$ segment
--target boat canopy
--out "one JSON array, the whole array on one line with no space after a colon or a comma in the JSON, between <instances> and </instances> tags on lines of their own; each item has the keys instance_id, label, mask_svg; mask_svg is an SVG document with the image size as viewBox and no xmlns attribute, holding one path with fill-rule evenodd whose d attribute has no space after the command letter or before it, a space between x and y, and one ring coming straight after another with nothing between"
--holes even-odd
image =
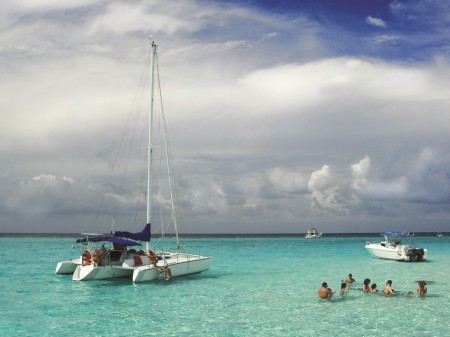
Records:
<instances>
[{"instance_id":1,"label":"boat canopy","mask_svg":"<svg viewBox=\"0 0 450 337\"><path fill-rule=\"evenodd\" d=\"M125 231L116 231L112 234L117 237L126 238L134 240L145 241L150 242L151 236L151 227L150 223L148 223L141 232L133 233Z\"/></svg>"},{"instance_id":2,"label":"boat canopy","mask_svg":"<svg viewBox=\"0 0 450 337\"><path fill-rule=\"evenodd\" d=\"M381 233L380 235L385 236L408 236L410 235L409 232L383 232L385 233Z\"/></svg>"},{"instance_id":3,"label":"boat canopy","mask_svg":"<svg viewBox=\"0 0 450 337\"><path fill-rule=\"evenodd\" d=\"M96 237L87 238L89 237L81 238L76 240L76 243L81 243L85 244L89 242L109 242L123 246L139 246L143 245L139 242L131 239L113 236L94 236Z\"/></svg>"}]
</instances>

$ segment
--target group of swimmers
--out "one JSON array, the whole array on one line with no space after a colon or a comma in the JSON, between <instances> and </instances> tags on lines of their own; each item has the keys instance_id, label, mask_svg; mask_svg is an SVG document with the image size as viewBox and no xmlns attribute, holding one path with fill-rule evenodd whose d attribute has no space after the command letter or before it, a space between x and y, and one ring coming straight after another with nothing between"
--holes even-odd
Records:
<instances>
[{"instance_id":1,"label":"group of swimmers","mask_svg":"<svg viewBox=\"0 0 450 337\"><path fill-rule=\"evenodd\" d=\"M327 282L323 282L321 287L318 290L318 294L319 298L324 299L330 298L333 294L337 293L328 287ZM350 273L344 283L342 279L340 293L342 295L349 293L350 288L356 281ZM361 291L366 292L375 293L379 292L379 291L375 282L370 285L371 280L366 278L363 283L361 287ZM417 295L421 296L427 294L427 282L423 280L418 281ZM397 292L392 288L392 280L388 280L382 292L386 295L392 295ZM413 295L413 291L409 291L406 295Z\"/></svg>"}]
</instances>

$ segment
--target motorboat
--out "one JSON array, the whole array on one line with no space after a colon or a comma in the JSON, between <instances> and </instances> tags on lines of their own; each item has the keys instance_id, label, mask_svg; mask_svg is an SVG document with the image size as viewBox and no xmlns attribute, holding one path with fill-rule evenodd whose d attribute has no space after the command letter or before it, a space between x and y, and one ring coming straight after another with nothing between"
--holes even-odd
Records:
<instances>
[{"instance_id":1,"label":"motorboat","mask_svg":"<svg viewBox=\"0 0 450 337\"><path fill-rule=\"evenodd\" d=\"M427 260L427 249L423 248L418 248L413 244L411 236L408 232L386 232L379 234L385 238L380 242L367 242L365 247L372 256L372 257L382 259L412 262L419 262Z\"/></svg>"},{"instance_id":2,"label":"motorboat","mask_svg":"<svg viewBox=\"0 0 450 337\"><path fill-rule=\"evenodd\" d=\"M305 238L309 239L314 238L320 238L322 236L322 232L320 232L315 228L310 228L307 232L305 236Z\"/></svg>"}]
</instances>

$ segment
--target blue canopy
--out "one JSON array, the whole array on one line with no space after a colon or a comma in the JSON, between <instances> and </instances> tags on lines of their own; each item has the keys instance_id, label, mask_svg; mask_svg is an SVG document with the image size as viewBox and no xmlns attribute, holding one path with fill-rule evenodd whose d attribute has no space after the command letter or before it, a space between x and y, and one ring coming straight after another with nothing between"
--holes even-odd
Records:
<instances>
[{"instance_id":1,"label":"blue canopy","mask_svg":"<svg viewBox=\"0 0 450 337\"><path fill-rule=\"evenodd\" d=\"M113 234L114 236L119 237L131 239L133 240L146 241L150 242L151 236L151 227L150 223L148 223L141 232L133 233L132 233L125 231L115 231Z\"/></svg>"},{"instance_id":2,"label":"blue canopy","mask_svg":"<svg viewBox=\"0 0 450 337\"><path fill-rule=\"evenodd\" d=\"M76 243L82 243L86 244L88 242L109 242L123 246L141 246L141 243L137 241L130 239L120 237L112 236L95 236L89 238L87 237L76 240Z\"/></svg>"},{"instance_id":3,"label":"blue canopy","mask_svg":"<svg viewBox=\"0 0 450 337\"><path fill-rule=\"evenodd\" d=\"M379 235L386 236L407 236L411 235L407 232L385 232Z\"/></svg>"}]
</instances>

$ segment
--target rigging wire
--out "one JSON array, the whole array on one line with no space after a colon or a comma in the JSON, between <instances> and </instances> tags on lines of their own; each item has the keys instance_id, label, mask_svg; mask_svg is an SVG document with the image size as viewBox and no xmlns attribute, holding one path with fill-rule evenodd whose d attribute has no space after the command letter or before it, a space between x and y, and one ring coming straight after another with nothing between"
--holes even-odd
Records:
<instances>
[{"instance_id":1,"label":"rigging wire","mask_svg":"<svg viewBox=\"0 0 450 337\"><path fill-rule=\"evenodd\" d=\"M150 71L151 59L147 56L139 82L138 89L134 97L126 119L120 140L111 167L99 207L97 213L97 218L101 212L108 212L104 209L106 196L111 195L115 201L112 212L113 216L111 226L111 230L112 232L119 210L119 202L116 197L123 195L125 187L125 183L130 162L130 159L135 137L133 136L136 132L142 108L142 102L144 101L145 85L148 81ZM113 182L113 178L117 169L119 168L119 155L128 148L128 153L123 167L121 176L122 176L117 193L114 193Z\"/></svg>"}]
</instances>

